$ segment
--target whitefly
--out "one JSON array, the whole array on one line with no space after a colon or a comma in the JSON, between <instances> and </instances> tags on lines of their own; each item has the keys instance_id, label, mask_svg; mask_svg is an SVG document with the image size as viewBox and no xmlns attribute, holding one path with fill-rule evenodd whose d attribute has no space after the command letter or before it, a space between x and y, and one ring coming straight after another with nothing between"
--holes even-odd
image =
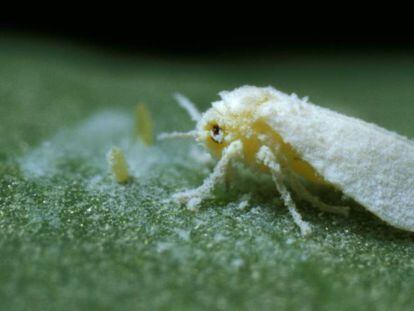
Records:
<instances>
[{"instance_id":1,"label":"whitefly","mask_svg":"<svg viewBox=\"0 0 414 311\"><path fill-rule=\"evenodd\" d=\"M348 215L348 207L328 205L308 190L306 184L313 184L330 187L340 191L392 226L414 232L414 143L407 138L373 124L362 121L310 103L306 98L300 99L295 94L289 95L270 87L261 88L252 86L244 86L232 91L224 91L220 93L220 100L212 103L212 107L202 115L188 99L181 95L176 95L177 102L187 110L191 118L197 122L195 130L185 133L174 132L160 135L160 138L193 137L206 148L218 161L213 171L198 188L186 190L172 195L173 200L185 205L190 209L196 209L202 200L210 196L215 185L224 179L228 165L233 160L241 161L259 173L268 174L272 177L276 189L303 236L311 232L311 226L302 219L292 198L291 191L322 211Z\"/></svg>"}]
</instances>

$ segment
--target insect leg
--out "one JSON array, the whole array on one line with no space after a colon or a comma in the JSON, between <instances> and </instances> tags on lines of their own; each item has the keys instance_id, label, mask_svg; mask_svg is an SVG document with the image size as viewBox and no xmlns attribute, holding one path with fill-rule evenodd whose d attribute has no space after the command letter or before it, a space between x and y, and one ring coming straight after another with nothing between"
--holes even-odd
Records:
<instances>
[{"instance_id":1,"label":"insect leg","mask_svg":"<svg viewBox=\"0 0 414 311\"><path fill-rule=\"evenodd\" d=\"M270 170L272 177L277 189L281 196L293 219L296 224L300 229L303 236L309 235L312 231L311 227L307 222L303 220L299 212L298 212L290 194L288 190L282 181L282 175L279 163L277 162L276 158L269 148L265 146L262 146L257 154L257 159L260 163L264 165Z\"/></svg>"},{"instance_id":2,"label":"insect leg","mask_svg":"<svg viewBox=\"0 0 414 311\"><path fill-rule=\"evenodd\" d=\"M172 200L178 203L186 204L187 208L191 210L195 210L202 200L209 197L216 184L221 181L225 179L226 170L230 162L230 160L240 155L242 150L242 145L241 141L235 141L225 148L221 158L216 165L213 171L204 181L202 185L197 188L187 190L177 193L172 196Z\"/></svg>"},{"instance_id":3,"label":"insect leg","mask_svg":"<svg viewBox=\"0 0 414 311\"><path fill-rule=\"evenodd\" d=\"M289 179L289 183L293 189L298 195L302 199L310 203L321 211L326 212L343 215L344 216L348 216L349 212L349 207L345 206L335 206L322 202L319 198L312 194L309 190L293 177Z\"/></svg>"}]
</instances>

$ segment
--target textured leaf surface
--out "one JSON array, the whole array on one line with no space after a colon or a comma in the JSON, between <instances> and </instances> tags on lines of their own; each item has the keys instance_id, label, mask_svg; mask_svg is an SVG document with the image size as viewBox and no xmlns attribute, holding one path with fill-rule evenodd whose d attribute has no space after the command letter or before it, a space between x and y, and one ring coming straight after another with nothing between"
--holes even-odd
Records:
<instances>
[{"instance_id":1,"label":"textured leaf surface","mask_svg":"<svg viewBox=\"0 0 414 311\"><path fill-rule=\"evenodd\" d=\"M392 229L364 211L353 211L349 218L319 213L306 204L300 204L302 215L314 226L315 234L307 239L301 238L297 229L277 198L269 180L243 176L230 183L229 188L218 187L215 199L206 202L197 214L163 201L178 190L199 185L211 168L191 141L175 141L157 143L149 148L134 140L134 109L141 101L148 105L154 118L156 132L192 129L192 122L172 100L171 93L178 91L190 97L204 111L215 98L218 91L246 84L272 85L284 91L310 96L313 102L356 116L413 137L414 58L402 55L261 55L207 59L164 59L160 57L113 55L66 45L10 39L0 41L0 299L3 310L91 309L210 309L347 310L351 309L408 310L412 308L414 288L414 235ZM116 184L108 173L105 155L112 145L123 148L134 179L124 185ZM239 206L242 194L253 193L250 207Z\"/></svg>"}]
</instances>

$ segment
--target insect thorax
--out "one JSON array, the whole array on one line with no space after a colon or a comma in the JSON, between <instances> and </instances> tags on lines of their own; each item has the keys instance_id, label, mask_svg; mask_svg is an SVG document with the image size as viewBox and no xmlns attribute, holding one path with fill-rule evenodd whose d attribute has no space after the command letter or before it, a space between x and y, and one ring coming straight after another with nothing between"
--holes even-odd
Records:
<instances>
[{"instance_id":1,"label":"insect thorax","mask_svg":"<svg viewBox=\"0 0 414 311\"><path fill-rule=\"evenodd\" d=\"M318 183L324 183L323 178L320 177L309 164L302 160L301 158L289 144L285 143L283 139L276 130L269 125L266 119L262 117L255 111L251 109L241 110L237 113L232 113L224 114L216 111L214 107L205 113L204 117L198 126L199 139L216 158L220 158L224 148L234 141L239 140L243 143L243 149L244 163L252 167L257 167L256 155L261 146L266 146L276 153L279 160L285 167L310 181Z\"/></svg>"}]
</instances>

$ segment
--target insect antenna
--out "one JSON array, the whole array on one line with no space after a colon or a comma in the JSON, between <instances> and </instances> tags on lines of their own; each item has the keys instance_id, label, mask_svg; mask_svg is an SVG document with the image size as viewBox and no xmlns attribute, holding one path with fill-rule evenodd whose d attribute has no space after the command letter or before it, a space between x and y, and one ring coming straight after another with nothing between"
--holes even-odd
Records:
<instances>
[{"instance_id":1,"label":"insect antenna","mask_svg":"<svg viewBox=\"0 0 414 311\"><path fill-rule=\"evenodd\" d=\"M178 132L162 133L157 136L158 141L159 140L162 140L174 138L196 138L196 131L191 131L187 132Z\"/></svg>"},{"instance_id":2,"label":"insect antenna","mask_svg":"<svg viewBox=\"0 0 414 311\"><path fill-rule=\"evenodd\" d=\"M193 121L198 122L201 118L201 114L196 107L188 98L183 95L179 93L174 93L173 95L179 106L186 110L186 111L190 117Z\"/></svg>"}]
</instances>

